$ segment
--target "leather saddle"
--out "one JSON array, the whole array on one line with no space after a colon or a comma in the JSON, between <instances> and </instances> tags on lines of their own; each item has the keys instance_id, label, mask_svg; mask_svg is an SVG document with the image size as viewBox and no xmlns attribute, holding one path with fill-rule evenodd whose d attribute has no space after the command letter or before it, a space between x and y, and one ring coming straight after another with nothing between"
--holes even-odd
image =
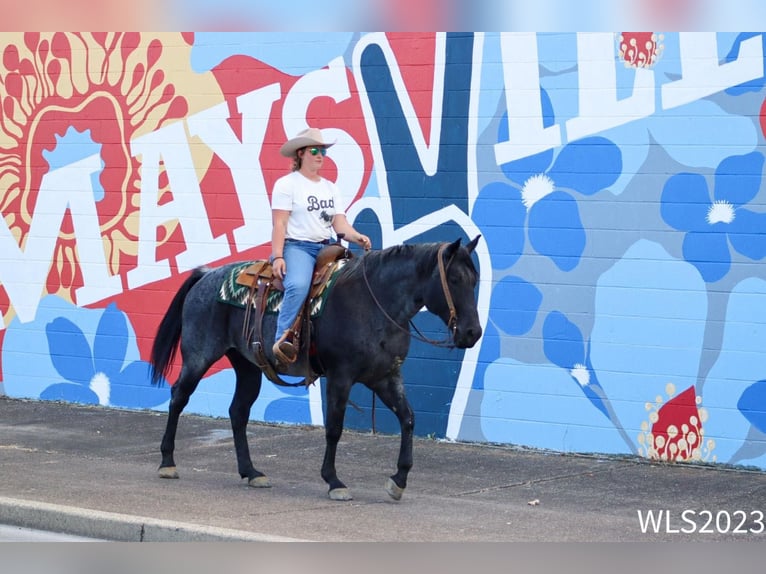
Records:
<instances>
[{"instance_id":1,"label":"leather saddle","mask_svg":"<svg viewBox=\"0 0 766 574\"><path fill-rule=\"evenodd\" d=\"M296 383L288 383L281 378L277 364L271 361L264 349L262 324L269 295L273 290L284 291L282 280L274 276L271 262L267 260L256 261L241 271L237 276L235 282L249 289L245 305L245 317L243 325L243 335L250 344L254 354L255 363L273 383L283 386L309 386L321 375L312 366L309 355L311 334L310 315L310 302L323 294L339 260L353 258L352 252L339 243L333 243L324 247L317 256L309 294L292 328L296 336L292 343L298 346L299 359L303 356L306 367L306 373L303 381Z\"/></svg>"}]
</instances>

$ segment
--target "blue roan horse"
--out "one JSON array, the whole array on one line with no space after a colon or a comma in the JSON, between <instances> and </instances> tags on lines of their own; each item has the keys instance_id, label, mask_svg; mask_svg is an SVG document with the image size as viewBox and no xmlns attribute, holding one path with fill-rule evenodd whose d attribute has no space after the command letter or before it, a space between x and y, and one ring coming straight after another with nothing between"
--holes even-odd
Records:
<instances>
[{"instance_id":1,"label":"blue roan horse","mask_svg":"<svg viewBox=\"0 0 766 574\"><path fill-rule=\"evenodd\" d=\"M358 382L370 388L397 417L401 428L401 440L396 473L385 483L388 494L398 501L402 496L413 461L412 443L414 416L406 395L400 368L408 353L411 337L409 321L424 307L442 319L448 327L452 345L459 348L471 348L483 334L476 308L476 288L479 277L471 257L479 236L463 247L460 242L399 245L352 258L340 271L320 316L312 320L316 356L326 378L326 448L320 476L329 484L329 497L334 500L351 500L349 490L337 476L335 467L336 449L343 430L344 416L352 385ZM179 289L158 328L151 355L154 382L167 375L180 340L182 363L180 375L172 387L167 424L161 445L162 460L159 470L161 478L178 478L174 456L175 438L179 417L205 372L224 354L236 372L236 389L229 409L239 473L253 487L270 487L268 478L253 467L245 434L251 407L261 391L262 373L253 361L253 352L242 331L246 310L218 301L219 288L233 264L213 269L196 268ZM265 315L263 328L265 347L270 360L275 327L275 315ZM302 374L303 367L296 363L286 374Z\"/></svg>"}]
</instances>

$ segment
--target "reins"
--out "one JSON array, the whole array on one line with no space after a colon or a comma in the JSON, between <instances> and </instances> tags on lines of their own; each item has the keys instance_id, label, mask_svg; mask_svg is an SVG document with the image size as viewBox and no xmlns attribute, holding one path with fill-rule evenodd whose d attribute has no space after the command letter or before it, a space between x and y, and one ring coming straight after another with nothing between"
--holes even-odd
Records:
<instances>
[{"instance_id":1,"label":"reins","mask_svg":"<svg viewBox=\"0 0 766 574\"><path fill-rule=\"evenodd\" d=\"M446 270L450 263L444 264L443 252L449 244L444 242L439 248L437 255L439 272L441 284L449 310L449 317L447 325L449 332L448 338L440 341L431 339L423 335L411 319L409 321L410 326L415 330L415 335L395 321L386 311L380 303L374 293L368 279L366 271L366 255L361 260L362 272L368 291L377 307L389 321L402 331L413 336L418 340L439 347L455 348L452 340L456 326L457 319L457 315L453 300L447 283Z\"/></svg>"}]
</instances>

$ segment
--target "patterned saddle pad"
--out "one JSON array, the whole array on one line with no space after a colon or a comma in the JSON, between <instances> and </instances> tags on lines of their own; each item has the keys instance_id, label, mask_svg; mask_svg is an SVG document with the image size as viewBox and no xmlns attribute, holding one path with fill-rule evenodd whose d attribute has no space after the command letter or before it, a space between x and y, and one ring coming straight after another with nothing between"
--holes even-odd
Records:
<instances>
[{"instance_id":1,"label":"patterned saddle pad","mask_svg":"<svg viewBox=\"0 0 766 574\"><path fill-rule=\"evenodd\" d=\"M249 293L250 287L236 283L237 278L242 271L254 263L254 260L234 265L224 278L219 289L217 301L242 308L247 307L247 300ZM310 315L312 319L320 316L328 296L340 271L348 260L342 259L335 262L335 267L330 276L325 287L319 295L310 301ZM275 314L279 312L284 293L273 288L268 294L266 302L266 313Z\"/></svg>"}]
</instances>

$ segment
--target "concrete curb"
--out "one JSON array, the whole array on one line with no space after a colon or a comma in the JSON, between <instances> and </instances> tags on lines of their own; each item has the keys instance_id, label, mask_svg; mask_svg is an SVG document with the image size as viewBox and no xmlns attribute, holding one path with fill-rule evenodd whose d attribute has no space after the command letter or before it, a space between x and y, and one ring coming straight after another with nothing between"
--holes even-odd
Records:
<instances>
[{"instance_id":1,"label":"concrete curb","mask_svg":"<svg viewBox=\"0 0 766 574\"><path fill-rule=\"evenodd\" d=\"M92 510L60 505L4 497L0 497L0 523L20 527L60 533L108 541L139 542L221 542L225 541L238 542L306 542L304 540L245 531L154 519L145 517Z\"/></svg>"}]
</instances>

